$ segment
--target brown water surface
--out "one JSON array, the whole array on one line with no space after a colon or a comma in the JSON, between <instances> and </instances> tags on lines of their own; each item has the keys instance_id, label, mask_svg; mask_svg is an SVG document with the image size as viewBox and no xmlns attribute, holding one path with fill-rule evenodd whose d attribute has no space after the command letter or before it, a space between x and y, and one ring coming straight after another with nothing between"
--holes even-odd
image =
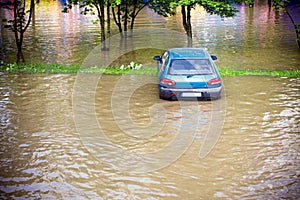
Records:
<instances>
[{"instance_id":1,"label":"brown water surface","mask_svg":"<svg viewBox=\"0 0 300 200\"><path fill-rule=\"evenodd\" d=\"M156 82L156 77L144 76L102 76L99 80L92 76L61 74L54 75L20 74L6 74L0 73L0 198L59 199L297 199L300 194L300 153L299 123L300 109L300 78L256 76L228 77L223 79L225 88L224 95L220 101L163 101L158 98ZM81 16L79 7L74 7L69 14L61 14L62 5L60 1L41 0L37 7L35 15L31 25L26 32L24 44L24 52L27 62L78 64L83 63L87 66L112 63L125 64L137 60L145 64L156 65L152 60L152 53L131 52L135 49L157 49L159 53L165 48L186 46L185 34L182 28L180 15L168 18L160 17L148 9L143 10L136 21L136 29L131 40L121 40L117 33L117 29L113 27L110 53L97 51L100 44L99 27L91 22L92 16ZM238 6L240 11L235 18L221 18L217 16L211 16L199 8L193 11L192 20L195 47L204 47L218 56L217 65L227 67L261 69L300 69L300 54L295 39L294 29L286 14L274 12L268 8L265 1L258 1L258 5L253 8ZM12 62L15 58L15 47L13 34L5 29L1 29L0 51ZM95 88L90 87L92 80L96 80ZM1 16L9 16L8 12L1 11ZM295 19L300 20L298 13Z\"/></svg>"},{"instance_id":2,"label":"brown water surface","mask_svg":"<svg viewBox=\"0 0 300 200\"><path fill-rule=\"evenodd\" d=\"M300 148L299 127L300 80L296 78L284 78L249 76L224 78L225 94L222 100L226 102L226 111L223 128L218 141L210 153L205 158L199 158L199 150L209 126L215 126L209 122L211 110L216 109L210 101L197 101L198 110L194 110L194 114L201 113L203 117L192 143L184 154L162 169L141 173L132 173L120 170L117 165L119 157L111 157L109 162L99 159L84 145L73 118L75 113L72 107L72 97L76 91L74 91L75 75L49 75L1 74L0 79L1 92L0 101L1 116L0 121L0 198L67 199L222 199L296 199L299 195L300 182L299 153ZM143 153L159 151L169 142L179 137L176 133L177 126L189 124L182 124L183 106L180 102L158 100L156 84L146 84L134 91L122 87L117 95L124 96L131 93L128 105L132 121L141 126L148 126L152 117L150 111L154 105L164 111L165 115L157 117L165 121L163 128L149 139L130 136L118 127L113 110L114 92L121 76L102 76L95 94L95 112L99 123L111 144L131 153ZM128 85L141 78L141 76L128 76ZM111 152L96 152L104 158ZM83 104L80 110L87 112Z\"/></svg>"}]
</instances>

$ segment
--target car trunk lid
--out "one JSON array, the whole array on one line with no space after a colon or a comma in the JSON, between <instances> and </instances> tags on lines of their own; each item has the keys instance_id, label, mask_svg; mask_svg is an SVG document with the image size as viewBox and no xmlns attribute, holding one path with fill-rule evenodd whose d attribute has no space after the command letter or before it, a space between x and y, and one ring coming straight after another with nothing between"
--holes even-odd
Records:
<instances>
[{"instance_id":1,"label":"car trunk lid","mask_svg":"<svg viewBox=\"0 0 300 200\"><path fill-rule=\"evenodd\" d=\"M170 79L176 82L175 88L186 88L190 89L203 88L208 88L207 82L211 79L215 77L211 75L175 75L171 75L167 78Z\"/></svg>"}]
</instances>

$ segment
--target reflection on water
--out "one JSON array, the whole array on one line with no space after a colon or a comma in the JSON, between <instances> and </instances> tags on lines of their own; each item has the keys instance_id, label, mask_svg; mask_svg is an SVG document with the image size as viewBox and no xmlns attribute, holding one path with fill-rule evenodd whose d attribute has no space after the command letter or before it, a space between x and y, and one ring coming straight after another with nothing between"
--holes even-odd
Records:
<instances>
[{"instance_id":1,"label":"reflection on water","mask_svg":"<svg viewBox=\"0 0 300 200\"><path fill-rule=\"evenodd\" d=\"M261 4L252 8L245 6L239 7L239 12L235 18L222 18L215 16L212 17L203 11L196 10L192 13L193 19L194 33L198 40L198 45L206 47L212 52L218 55L218 57L222 66L239 68L262 69L286 69L295 68L299 69L300 52L295 41L295 32L289 18L286 15L277 13L270 9L265 1L265 4ZM300 15L295 12L293 16L296 21L300 22ZM196 15L200 12L202 15Z\"/></svg>"},{"instance_id":2,"label":"reflection on water","mask_svg":"<svg viewBox=\"0 0 300 200\"><path fill-rule=\"evenodd\" d=\"M221 18L218 16L208 14L202 9L198 7L192 12L192 22L194 38L194 46L208 48L210 52L218 55L220 61L220 65L227 67L241 68L270 69L282 69L299 68L300 64L300 53L295 40L296 38L295 31L293 26L286 14L282 13L277 13L269 9L266 1L259 1L258 5L253 8L246 6L238 6L240 12L233 18ZM35 14L31 25L25 33L24 50L27 62L81 64L91 50L100 44L99 26L90 22L97 18L94 16L84 16L80 14L80 9L76 6L67 14L61 12L63 4L59 1L41 1L37 5ZM135 23L135 27L141 31L146 27L148 35L152 35L153 38L160 38L163 34L157 34L157 31L149 32L149 28L162 28L168 30L178 31L179 34L184 34L182 26L180 11L179 14L173 17L165 18L157 15L149 9L145 8L139 15ZM13 34L5 29L1 29L1 40L5 54L11 62L15 60L15 46ZM292 13L296 22L300 24L300 16L295 9ZM112 27L112 36L119 32L114 24ZM3 10L6 18L11 15ZM183 47L180 41L176 46ZM167 45L162 48L170 48Z\"/></svg>"},{"instance_id":3,"label":"reflection on water","mask_svg":"<svg viewBox=\"0 0 300 200\"><path fill-rule=\"evenodd\" d=\"M71 199L75 198L86 199L211 199L216 198L241 199L256 199L285 198L296 199L299 195L299 154L299 128L300 79L294 79L253 76L224 78L226 90L226 117L220 139L208 156L202 159L198 157L202 131L207 131L205 126L199 132L189 149L175 162L161 170L140 174L133 174L120 171L91 155L82 143L73 119L72 96L76 75L12 75L0 74L0 114L0 198L4 199L8 197L15 198ZM153 104L159 104L166 112L166 131L152 137L148 144L134 143L134 140L127 140L128 136L124 136L113 123L110 99L110 95L114 89L114 83L120 78L117 76L104 76L97 90L96 100L96 112L101 124L115 143L130 151L155 151L173 138L177 122L181 119L179 102L164 101L157 98L157 92L155 84L147 84L135 91L129 103L132 120L139 124L149 123L149 110ZM211 102L198 101L199 107L203 113L211 111ZM124 89L124 93L130 92ZM102 104L97 104L101 100Z\"/></svg>"}]
</instances>

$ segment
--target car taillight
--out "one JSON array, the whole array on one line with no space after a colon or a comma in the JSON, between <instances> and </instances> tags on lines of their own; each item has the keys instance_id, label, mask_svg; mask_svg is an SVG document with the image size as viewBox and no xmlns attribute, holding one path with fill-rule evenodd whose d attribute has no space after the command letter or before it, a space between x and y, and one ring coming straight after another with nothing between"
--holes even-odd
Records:
<instances>
[{"instance_id":1,"label":"car taillight","mask_svg":"<svg viewBox=\"0 0 300 200\"><path fill-rule=\"evenodd\" d=\"M164 78L160 80L160 83L165 85L172 86L176 85L176 82L172 80Z\"/></svg>"},{"instance_id":2,"label":"car taillight","mask_svg":"<svg viewBox=\"0 0 300 200\"><path fill-rule=\"evenodd\" d=\"M212 85L219 84L221 83L221 79L219 78L215 78L213 79L212 79L208 81L208 85Z\"/></svg>"}]
</instances>

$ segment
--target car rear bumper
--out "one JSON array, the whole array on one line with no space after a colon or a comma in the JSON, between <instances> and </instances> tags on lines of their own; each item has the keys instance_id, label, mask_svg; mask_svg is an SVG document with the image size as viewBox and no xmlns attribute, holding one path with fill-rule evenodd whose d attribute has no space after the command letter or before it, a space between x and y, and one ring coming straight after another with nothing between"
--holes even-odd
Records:
<instances>
[{"instance_id":1,"label":"car rear bumper","mask_svg":"<svg viewBox=\"0 0 300 200\"><path fill-rule=\"evenodd\" d=\"M178 98L176 99L183 98L199 98L216 99L220 98L222 90L222 86L213 88L195 88L191 89L179 88L169 88L161 86L159 86L159 93L161 98L169 99L172 98Z\"/></svg>"}]
</instances>

